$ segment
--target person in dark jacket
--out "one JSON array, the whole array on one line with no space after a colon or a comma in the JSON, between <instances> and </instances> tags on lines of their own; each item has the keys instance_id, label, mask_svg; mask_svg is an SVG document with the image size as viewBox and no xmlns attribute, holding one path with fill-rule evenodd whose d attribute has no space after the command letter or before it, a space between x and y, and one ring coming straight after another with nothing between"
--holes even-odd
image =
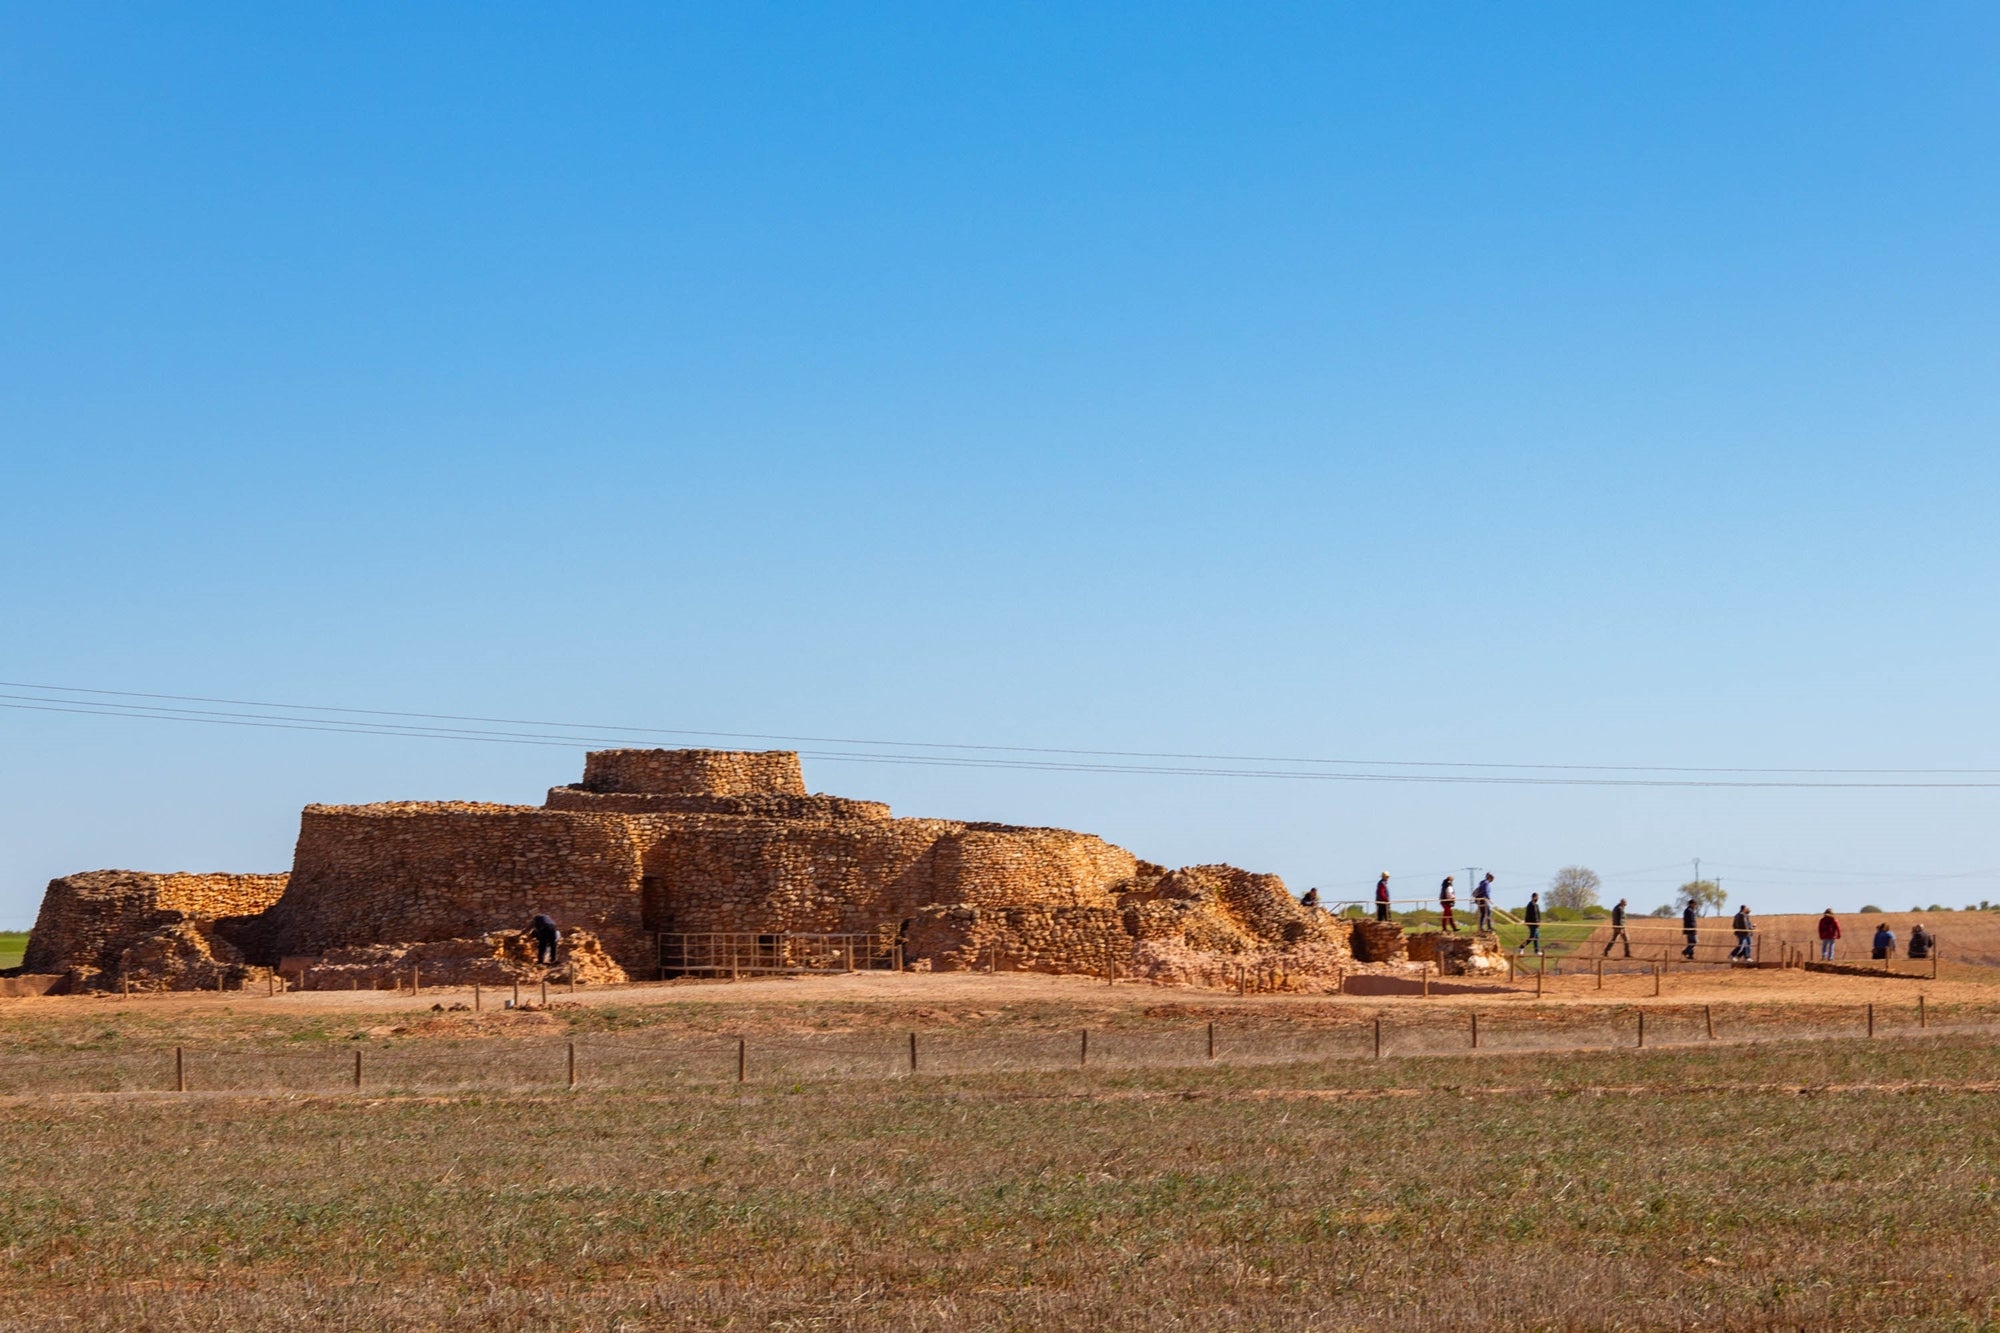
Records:
<instances>
[{"instance_id":1,"label":"person in dark jacket","mask_svg":"<svg viewBox=\"0 0 2000 1333\"><path fill-rule=\"evenodd\" d=\"M1910 959L1926 959L1930 957L1935 942L1934 938L1920 921L1912 926L1907 954Z\"/></svg>"},{"instance_id":2,"label":"person in dark jacket","mask_svg":"<svg viewBox=\"0 0 2000 1333\"><path fill-rule=\"evenodd\" d=\"M1731 961L1750 961L1752 957L1752 930L1750 909L1740 904L1732 920L1735 943L1730 955Z\"/></svg>"},{"instance_id":3,"label":"person in dark jacket","mask_svg":"<svg viewBox=\"0 0 2000 1333\"><path fill-rule=\"evenodd\" d=\"M1388 872L1383 872L1375 888L1376 920L1386 924L1390 919L1390 891L1389 882L1390 876Z\"/></svg>"},{"instance_id":4,"label":"person in dark jacket","mask_svg":"<svg viewBox=\"0 0 2000 1333\"><path fill-rule=\"evenodd\" d=\"M1309 910L1318 910L1321 902L1319 893L1316 887L1311 887L1301 900L1301 906Z\"/></svg>"},{"instance_id":5,"label":"person in dark jacket","mask_svg":"<svg viewBox=\"0 0 2000 1333\"><path fill-rule=\"evenodd\" d=\"M1457 933L1458 929L1454 914L1455 903L1454 876L1447 875L1442 881L1439 892L1440 932Z\"/></svg>"},{"instance_id":6,"label":"person in dark jacket","mask_svg":"<svg viewBox=\"0 0 2000 1333\"><path fill-rule=\"evenodd\" d=\"M1492 914L1492 887L1494 876L1487 872L1475 887L1472 894L1477 913L1477 932L1488 933L1493 931Z\"/></svg>"},{"instance_id":7,"label":"person in dark jacket","mask_svg":"<svg viewBox=\"0 0 2000 1333\"><path fill-rule=\"evenodd\" d=\"M1613 944L1623 942L1624 957L1631 958L1631 947L1626 925L1627 900L1621 898L1611 911L1611 934L1603 950L1604 957L1611 953Z\"/></svg>"},{"instance_id":8,"label":"person in dark jacket","mask_svg":"<svg viewBox=\"0 0 2000 1333\"><path fill-rule=\"evenodd\" d=\"M1694 960L1698 939L1699 910L1697 900L1690 897L1685 904L1682 916L1682 923L1685 940L1683 955L1685 959Z\"/></svg>"},{"instance_id":9,"label":"person in dark jacket","mask_svg":"<svg viewBox=\"0 0 2000 1333\"><path fill-rule=\"evenodd\" d=\"M1523 912L1523 921L1527 928L1527 938L1523 945L1522 953L1531 945L1538 956L1543 952L1539 936L1539 927L1542 915L1538 892L1531 894L1530 900Z\"/></svg>"},{"instance_id":10,"label":"person in dark jacket","mask_svg":"<svg viewBox=\"0 0 2000 1333\"><path fill-rule=\"evenodd\" d=\"M1838 921L1829 908L1824 911L1822 917L1817 921L1816 932L1820 943L1821 961L1830 962L1834 960L1837 941L1841 938L1842 932Z\"/></svg>"},{"instance_id":11,"label":"person in dark jacket","mask_svg":"<svg viewBox=\"0 0 2000 1333\"><path fill-rule=\"evenodd\" d=\"M537 914L530 923L529 933L535 945L537 964L546 966L555 964L560 935L556 922L548 914Z\"/></svg>"},{"instance_id":12,"label":"person in dark jacket","mask_svg":"<svg viewBox=\"0 0 2000 1333\"><path fill-rule=\"evenodd\" d=\"M1895 936L1885 921L1878 925L1872 941L1872 957L1877 960L1893 960L1896 944Z\"/></svg>"}]
</instances>

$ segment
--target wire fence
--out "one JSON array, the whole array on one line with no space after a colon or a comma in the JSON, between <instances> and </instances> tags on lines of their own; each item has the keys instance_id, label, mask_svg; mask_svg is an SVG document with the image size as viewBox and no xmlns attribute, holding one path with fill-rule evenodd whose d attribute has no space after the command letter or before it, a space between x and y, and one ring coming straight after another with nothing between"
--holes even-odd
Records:
<instances>
[{"instance_id":1,"label":"wire fence","mask_svg":"<svg viewBox=\"0 0 2000 1333\"><path fill-rule=\"evenodd\" d=\"M568 1089L656 1091L724 1085L1092 1071L1129 1071L1486 1055L1554 1054L1838 1039L1990 1034L2000 1030L2000 1012L1978 1005L1936 1006L1920 995L1908 1003L1726 1008L1712 1005L1611 1006L1500 1013L1481 1009L1388 1015L1320 1027L1197 1025L1150 1029L724 1036L426 1039L280 1049L247 1046L132 1048L110 1051L12 1051L0 1060L0 1096L138 1093L401 1094Z\"/></svg>"}]
</instances>

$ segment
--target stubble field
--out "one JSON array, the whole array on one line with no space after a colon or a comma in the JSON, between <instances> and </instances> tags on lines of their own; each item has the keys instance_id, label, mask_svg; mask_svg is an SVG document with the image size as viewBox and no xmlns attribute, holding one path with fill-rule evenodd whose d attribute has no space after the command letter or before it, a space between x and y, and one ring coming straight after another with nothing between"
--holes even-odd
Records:
<instances>
[{"instance_id":1,"label":"stubble field","mask_svg":"<svg viewBox=\"0 0 2000 1333\"><path fill-rule=\"evenodd\" d=\"M604 994L544 1013L435 1013L409 996L13 1001L0 1008L0 1033L18 1068L7 1101L0 1254L10 1294L0 1328L153 1329L1129 1328L1980 1328L2000 1320L2000 1053L1987 986L1967 979L1934 988L1938 1028L1908 1022L1909 982L1825 981L1883 997L1882 1035L1790 1040L1771 1013L1797 1010L1797 1036L1842 1031L1851 991L1756 998L1719 977L1651 1002L1649 978L1626 978L1611 1010L1581 977L1568 995L1402 1003L1217 997L1006 978L692 988ZM484 1075L457 1089L399 1085L299 1093L233 1092L63 1091L91 1061L155 1076L168 1042L190 1043L192 1069L220 1073L232 1058L339 1071L357 1048L386 1068L439 1051ZM1375 1060L1357 1042L1385 1015L1398 1031L1452 1033L1481 1008L1492 1033L1571 1035L1647 1006L1676 1047L1451 1051ZM1051 1062L1011 1069L898 1070L905 1028L941 1048L1043 1042ZM882 1053L876 1064L830 1070L784 1053L837 1044ZM561 1054L572 1040L587 1055L580 1087L563 1091ZM1723 1026L1713 1045L1684 1020L1700 997ZM1062 1067L1083 1027L1097 1032L1101 1060ZM736 1084L733 1036L770 1055ZM1225 1035L1215 1064L1190 1044L1212 1020ZM1304 1033L1329 1043L1321 1057L1284 1054ZM1131 1059L1149 1041L1184 1060Z\"/></svg>"}]
</instances>

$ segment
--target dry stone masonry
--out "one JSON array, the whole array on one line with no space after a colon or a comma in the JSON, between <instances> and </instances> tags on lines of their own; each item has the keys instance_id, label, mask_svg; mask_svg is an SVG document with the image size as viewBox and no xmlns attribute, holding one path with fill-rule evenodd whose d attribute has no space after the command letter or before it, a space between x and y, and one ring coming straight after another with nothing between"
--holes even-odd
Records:
<instances>
[{"instance_id":1,"label":"dry stone masonry","mask_svg":"<svg viewBox=\"0 0 2000 1333\"><path fill-rule=\"evenodd\" d=\"M918 970L983 969L1146 976L1220 986L1246 974L1331 978L1355 966L1356 925L1301 906L1277 877L1214 864L1169 871L1086 833L988 823L894 817L886 804L807 793L797 753L617 749L588 755L582 782L553 789L541 807L446 801L306 807L289 875L147 875L120 871L68 876L50 883L28 951L28 969L66 973L73 989L141 983L187 987L278 965L312 985L379 984L406 966L435 967L438 981L514 977L533 967L516 932L539 911L555 916L569 941L559 967L585 981L660 976L663 938L715 932L868 935Z\"/></svg>"}]
</instances>

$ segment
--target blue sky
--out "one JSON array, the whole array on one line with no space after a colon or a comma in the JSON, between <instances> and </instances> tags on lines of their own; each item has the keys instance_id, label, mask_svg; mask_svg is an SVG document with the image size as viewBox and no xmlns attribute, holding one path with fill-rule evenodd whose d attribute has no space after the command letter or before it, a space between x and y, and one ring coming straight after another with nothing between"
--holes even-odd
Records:
<instances>
[{"instance_id":1,"label":"blue sky","mask_svg":"<svg viewBox=\"0 0 2000 1333\"><path fill-rule=\"evenodd\" d=\"M674 728L1098 749L1411 760L1721 767L2000 767L1993 699L2000 350L2000 15L1969 5L1399 6L245 6L0 6L0 677L55 685ZM1163 863L1226 860L1356 894L1385 866L1426 891L1446 868L1491 865L1519 890L1576 861L1650 908L1697 855L1760 910L2000 898L1994 790L1529 787L1315 782L809 762L811 784L921 813L1085 827ZM582 752L0 711L0 923L26 924L48 876L88 868L280 868L305 801L457 796L526 801L580 773Z\"/></svg>"}]
</instances>

